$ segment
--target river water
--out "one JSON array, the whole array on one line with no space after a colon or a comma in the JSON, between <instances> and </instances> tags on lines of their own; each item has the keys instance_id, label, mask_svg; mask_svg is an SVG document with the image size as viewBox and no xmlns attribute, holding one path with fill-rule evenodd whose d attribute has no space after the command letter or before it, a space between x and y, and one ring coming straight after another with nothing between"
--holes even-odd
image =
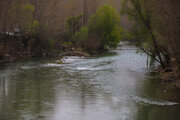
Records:
<instances>
[{"instance_id":1,"label":"river water","mask_svg":"<svg viewBox=\"0 0 180 120\"><path fill-rule=\"evenodd\" d=\"M0 66L0 120L180 120L180 92L174 88L166 87L166 83L161 83L155 75L146 65L146 55L137 53L135 47L131 46L126 46L119 50L115 50L110 54L105 56L92 58L70 57L65 57L64 60L65 64L61 65L54 63L55 59L35 59L6 64Z\"/></svg>"}]
</instances>

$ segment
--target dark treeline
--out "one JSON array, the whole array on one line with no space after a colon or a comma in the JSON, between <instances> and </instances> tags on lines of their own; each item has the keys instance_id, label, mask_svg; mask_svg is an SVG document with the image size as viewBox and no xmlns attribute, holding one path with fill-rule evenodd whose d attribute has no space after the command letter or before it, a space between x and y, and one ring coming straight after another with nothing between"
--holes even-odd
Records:
<instances>
[{"instance_id":1,"label":"dark treeline","mask_svg":"<svg viewBox=\"0 0 180 120\"><path fill-rule=\"evenodd\" d=\"M62 51L66 49L72 48L72 46L76 47L72 37L76 37L73 35L79 36L77 35L80 29L83 33L86 28L81 30L81 26L87 26L88 21L93 14L95 14L97 9L104 4L108 4L115 5L119 4L118 0L114 1L108 0L52 0L15 0L17 1L9 0L1 0L0 3L0 58L6 58L16 56L26 57L27 56L46 55L52 52L58 51ZM68 20L72 22L73 21L73 24L69 23L68 24ZM69 29L74 29L73 33L69 33L72 31ZM77 22L74 22L75 18ZM90 40L88 43L92 43ZM83 36L80 38L84 39Z\"/></svg>"}]
</instances>

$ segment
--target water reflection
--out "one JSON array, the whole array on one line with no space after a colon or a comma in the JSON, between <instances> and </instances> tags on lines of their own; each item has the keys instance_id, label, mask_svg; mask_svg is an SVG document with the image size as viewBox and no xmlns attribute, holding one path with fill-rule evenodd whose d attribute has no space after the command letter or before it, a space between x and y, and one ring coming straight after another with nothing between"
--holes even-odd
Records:
<instances>
[{"instance_id":1,"label":"water reflection","mask_svg":"<svg viewBox=\"0 0 180 120\"><path fill-rule=\"evenodd\" d=\"M133 47L125 47L125 49L120 51L113 51L117 53L110 56L93 58L89 59L74 57L68 57L63 60L68 64L60 65L48 62L52 60L32 60L25 62L21 62L0 66L0 120L19 120L23 119L28 120L102 120L161 120L178 120L180 116L180 112L179 100L180 96L176 90L172 89L166 89L165 86L158 82L154 76L154 75L149 72L146 66L146 56L144 55L137 54Z\"/></svg>"}]
</instances>

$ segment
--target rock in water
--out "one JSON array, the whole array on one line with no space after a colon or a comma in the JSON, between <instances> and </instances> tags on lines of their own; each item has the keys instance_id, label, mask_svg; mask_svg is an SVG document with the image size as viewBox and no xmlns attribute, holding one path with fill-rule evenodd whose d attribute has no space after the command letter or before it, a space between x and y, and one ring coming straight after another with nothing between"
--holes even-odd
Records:
<instances>
[{"instance_id":1,"label":"rock in water","mask_svg":"<svg viewBox=\"0 0 180 120\"><path fill-rule=\"evenodd\" d=\"M63 60L58 60L57 64L65 64L61 61Z\"/></svg>"}]
</instances>

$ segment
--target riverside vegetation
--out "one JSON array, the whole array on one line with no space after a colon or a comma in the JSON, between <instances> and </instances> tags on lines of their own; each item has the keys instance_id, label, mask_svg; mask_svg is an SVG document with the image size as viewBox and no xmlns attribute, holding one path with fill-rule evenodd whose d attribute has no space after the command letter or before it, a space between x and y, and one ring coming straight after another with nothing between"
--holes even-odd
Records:
<instances>
[{"instance_id":1,"label":"riverside vegetation","mask_svg":"<svg viewBox=\"0 0 180 120\"><path fill-rule=\"evenodd\" d=\"M180 87L179 81L180 77L180 52L179 48L180 42L179 40L180 36L180 17L178 12L180 7L180 4L178 0L161 0L157 1L151 0L113 0L115 1L107 0L73 0L63 1L50 0L52 1L42 0L37 1L31 0L26 1L22 0L12 1L0 0L0 56L1 62L13 61L17 58L39 56L47 56L61 53L65 51L78 51L85 52L89 54L94 54L101 53L111 48L115 48L121 40L128 40L136 44L138 49L147 54L147 65L151 66L154 62L158 62L161 66L159 71L164 81L170 81L175 87Z\"/></svg>"}]
</instances>

